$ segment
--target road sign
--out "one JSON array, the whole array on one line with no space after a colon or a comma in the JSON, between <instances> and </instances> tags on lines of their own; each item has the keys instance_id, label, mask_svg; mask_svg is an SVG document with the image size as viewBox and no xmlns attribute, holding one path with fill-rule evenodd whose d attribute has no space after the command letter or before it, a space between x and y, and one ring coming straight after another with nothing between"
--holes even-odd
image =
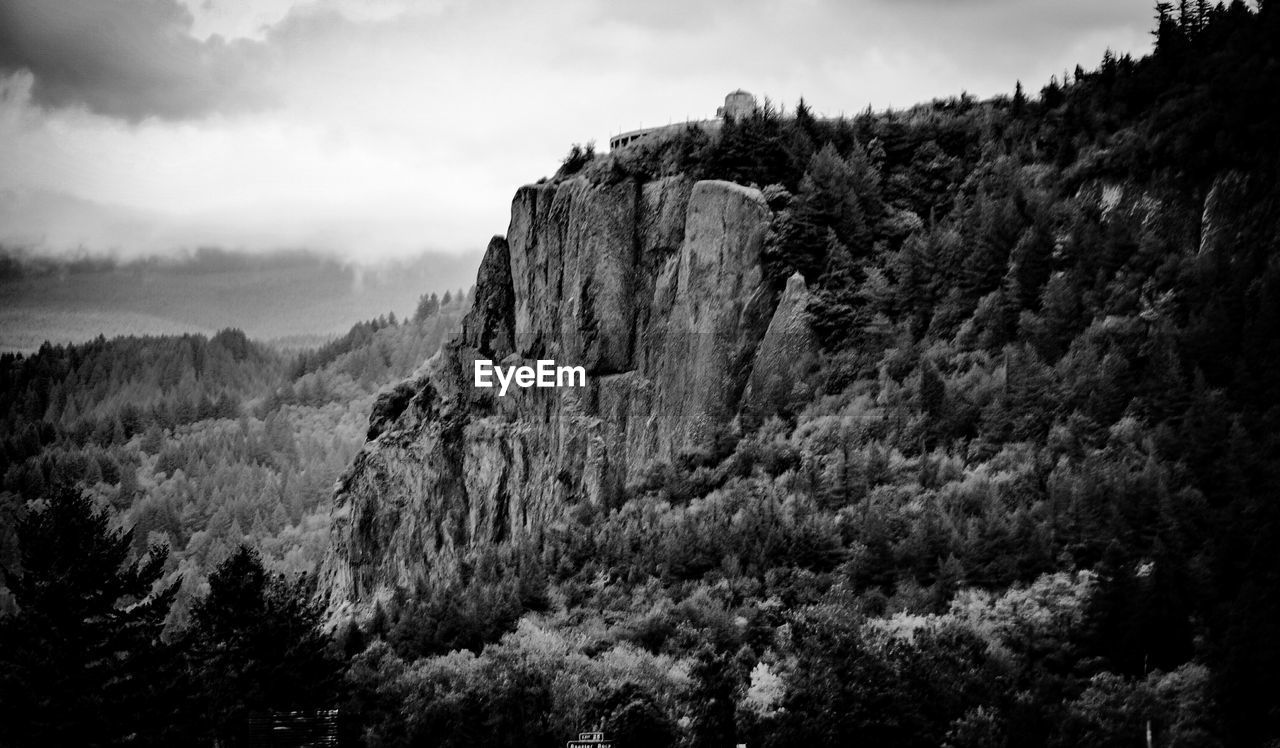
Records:
<instances>
[{"instance_id":1,"label":"road sign","mask_svg":"<svg viewBox=\"0 0 1280 748\"><path fill-rule=\"evenodd\" d=\"M606 741L603 732L580 732L577 740L571 740L567 742L567 748L614 748L612 741Z\"/></svg>"}]
</instances>

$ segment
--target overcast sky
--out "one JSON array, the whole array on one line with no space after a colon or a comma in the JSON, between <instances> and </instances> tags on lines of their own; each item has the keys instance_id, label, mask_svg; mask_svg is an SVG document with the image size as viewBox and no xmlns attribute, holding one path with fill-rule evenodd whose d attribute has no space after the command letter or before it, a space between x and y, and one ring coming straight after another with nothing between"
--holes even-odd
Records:
<instances>
[{"instance_id":1,"label":"overcast sky","mask_svg":"<svg viewBox=\"0 0 1280 748\"><path fill-rule=\"evenodd\" d=\"M518 186L553 172L571 143L593 140L605 147L610 134L635 127L711 116L727 91L740 87L791 107L802 94L816 111L833 115L909 104L966 90L981 97L1009 91L1020 78L1030 91L1079 62L1093 68L1107 48L1141 55L1149 49L1150 0L717 0L564 0L556 2L357 0L0 0L0 243L51 252L79 249L145 255L207 245L254 250L307 247L368 259L423 251L478 251L492 234L506 231L510 197Z\"/></svg>"}]
</instances>

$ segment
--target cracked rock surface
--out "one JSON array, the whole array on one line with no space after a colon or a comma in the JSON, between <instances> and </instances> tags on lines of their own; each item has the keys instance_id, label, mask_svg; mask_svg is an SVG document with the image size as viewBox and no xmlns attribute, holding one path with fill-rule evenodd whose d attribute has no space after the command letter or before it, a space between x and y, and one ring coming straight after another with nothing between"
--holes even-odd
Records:
<instances>
[{"instance_id":1,"label":"cracked rock surface","mask_svg":"<svg viewBox=\"0 0 1280 748\"><path fill-rule=\"evenodd\" d=\"M331 610L364 609L395 591L450 581L468 551L484 544L537 541L542 530L579 502L616 506L626 485L648 466L706 446L750 408L751 419L763 417L812 354L812 340L803 329L804 282L794 277L781 298L762 275L761 249L772 215L759 191L728 182L674 178L596 186L580 179L522 187L513 198L508 235L492 239L479 269L474 298L459 335L428 362L418 375L379 397L371 416L368 442L337 485L332 516L332 544L321 574ZM587 387L510 389L505 397L472 386L473 362L479 358L509 364L544 359L587 369ZM750 387L761 397L743 397Z\"/></svg>"}]
</instances>

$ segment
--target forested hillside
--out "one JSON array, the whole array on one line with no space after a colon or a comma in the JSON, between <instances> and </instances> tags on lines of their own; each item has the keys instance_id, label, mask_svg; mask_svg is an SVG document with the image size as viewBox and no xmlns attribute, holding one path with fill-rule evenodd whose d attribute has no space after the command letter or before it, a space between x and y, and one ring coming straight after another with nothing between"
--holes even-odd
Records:
<instances>
[{"instance_id":1,"label":"forested hillside","mask_svg":"<svg viewBox=\"0 0 1280 748\"><path fill-rule=\"evenodd\" d=\"M381 638L352 664L352 682L383 697L368 735L372 744L550 744L581 726L603 725L628 745L1259 745L1280 735L1273 694L1280 692L1277 431L1280 348L1276 116L1280 92L1277 14L1234 5L1158 7L1155 53L1142 59L1106 55L1098 68L985 102L964 97L846 120L816 120L802 102L790 116L769 107L711 133L695 126L601 156L576 147L552 182L584 179L600 191L680 175L757 187L773 212L763 253L776 294L798 272L807 286L809 327L821 345L813 371L795 383L780 416L754 423L747 417L704 447L652 468L613 505L571 504L565 518L523 544L482 543L455 581L409 590L377 608L366 628Z\"/></svg>"},{"instance_id":2,"label":"forested hillside","mask_svg":"<svg viewBox=\"0 0 1280 748\"><path fill-rule=\"evenodd\" d=\"M355 325L347 334L315 350L282 354L229 329L208 338L196 335L102 339L82 345L45 346L31 356L4 354L0 359L0 494L4 516L3 568L19 569L13 532L24 505L64 486L83 485L98 504L118 512L117 523L132 530L134 552L143 553L150 544L162 543L172 549L165 577L184 582L174 613L180 617L214 565L245 541L260 549L269 568L292 573L312 572L327 543L328 501L334 482L361 444L373 399L380 388L408 375L434 352L456 326L466 298L445 303L427 296L413 319L399 323L394 314Z\"/></svg>"},{"instance_id":3,"label":"forested hillside","mask_svg":"<svg viewBox=\"0 0 1280 748\"><path fill-rule=\"evenodd\" d=\"M1265 746L1280 739L1280 394L1274 373L1280 368L1280 11L1238 3L1157 5L1154 53L1140 59L1112 56L1039 89L984 101L963 97L842 120L817 120L802 103L787 115L770 107L709 133L697 127L600 156L576 148L554 179L614 185L680 175L756 187L769 206L764 259L775 296L799 273L806 290L805 320L817 343L811 370L791 384L778 415L740 421L701 449L655 464L605 506L581 500L529 542L494 541L468 548L456 576L402 590L320 640L312 587L265 571L310 571L327 534L325 492L362 441L375 389L421 364L453 317L424 303L424 322L372 324L323 349L289 361L235 335L104 342L4 360L6 535L3 546L14 593L0 627L0 695L23 710L0 721L0 738L31 745L53 723L67 736L95 728L104 743L235 742L251 714L336 707L352 744L558 746L581 730L602 728L620 745ZM63 629L96 645L78 660L55 646ZM98 515L65 482L79 482L112 516ZM94 605L67 605L86 589ZM145 549L166 538L173 553Z\"/></svg>"}]
</instances>

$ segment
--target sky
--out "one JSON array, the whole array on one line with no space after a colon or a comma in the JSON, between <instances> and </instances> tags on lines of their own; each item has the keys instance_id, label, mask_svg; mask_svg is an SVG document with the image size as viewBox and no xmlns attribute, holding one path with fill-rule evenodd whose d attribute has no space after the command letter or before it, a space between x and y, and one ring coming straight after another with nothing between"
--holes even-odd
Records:
<instances>
[{"instance_id":1,"label":"sky","mask_svg":"<svg viewBox=\"0 0 1280 748\"><path fill-rule=\"evenodd\" d=\"M1151 4L1148 0L633 0L469 0L0 0L0 245L44 254L109 252L128 257L184 252L204 245L249 252L307 248L362 262L432 251L475 252L507 228L510 200L517 187L553 173L571 144L595 141L603 151L611 133L711 115L729 90L743 88L791 109L801 96L819 113L830 115L905 106L966 91L980 97L1010 92L1018 79L1031 91L1078 63L1094 68L1106 49L1142 55L1150 48Z\"/></svg>"}]
</instances>

